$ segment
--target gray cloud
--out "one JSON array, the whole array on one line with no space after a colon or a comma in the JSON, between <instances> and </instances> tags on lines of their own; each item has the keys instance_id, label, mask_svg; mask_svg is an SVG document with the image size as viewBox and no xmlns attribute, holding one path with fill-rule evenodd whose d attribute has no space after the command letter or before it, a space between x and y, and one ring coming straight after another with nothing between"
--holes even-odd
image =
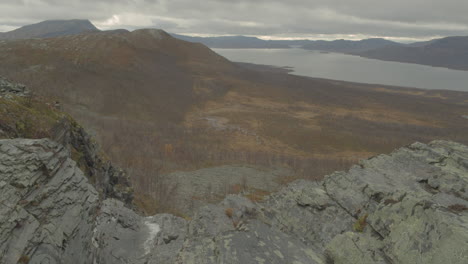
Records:
<instances>
[{"instance_id":1,"label":"gray cloud","mask_svg":"<svg viewBox=\"0 0 468 264\"><path fill-rule=\"evenodd\" d=\"M274 38L302 37L313 38L330 38L339 37L350 38L373 37L387 37L400 39L425 38L453 35L468 35L468 17L465 12L468 8L468 1L462 0L294 0L207 0L201 1L183 0L16 0L1 0L0 5L0 31L10 30L19 26L48 19L81 18L88 18L101 29L156 27L175 33L210 35L230 35L237 34L267 36Z\"/></svg>"}]
</instances>

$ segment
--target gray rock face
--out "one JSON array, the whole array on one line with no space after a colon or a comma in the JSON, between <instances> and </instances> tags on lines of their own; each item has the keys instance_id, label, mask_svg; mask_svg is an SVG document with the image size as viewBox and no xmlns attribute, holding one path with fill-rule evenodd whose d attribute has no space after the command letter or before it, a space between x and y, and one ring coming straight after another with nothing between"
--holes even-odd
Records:
<instances>
[{"instance_id":1,"label":"gray rock face","mask_svg":"<svg viewBox=\"0 0 468 264\"><path fill-rule=\"evenodd\" d=\"M300 180L290 184L277 193L272 195L265 203L260 205L262 214L261 218L265 222L269 223L274 228L298 237L308 246L320 252L324 251L326 245L337 235L351 230L355 219L344 210L333 198L328 195L321 182L315 182Z\"/></svg>"},{"instance_id":2,"label":"gray rock face","mask_svg":"<svg viewBox=\"0 0 468 264\"><path fill-rule=\"evenodd\" d=\"M15 263L22 257L35 264L47 259L59 263L298 263L468 263L468 147L452 142L436 141L427 145L418 143L398 150L389 155L383 155L364 161L347 172L338 172L328 176L321 182L295 181L260 203L254 203L244 197L232 194L219 204L201 207L190 220L164 214L147 217L140 216L116 199L98 200L98 194L69 157L66 148L47 140L2 140L0 144L0 221L1 263Z\"/></svg>"},{"instance_id":3,"label":"gray rock face","mask_svg":"<svg viewBox=\"0 0 468 264\"><path fill-rule=\"evenodd\" d=\"M70 159L68 151L63 147L49 140L32 140L19 139L15 140L0 140L0 263L16 263L20 260L24 262L35 263L92 263L91 238L98 203L98 195L95 189L90 185L81 171L76 167L76 163Z\"/></svg>"},{"instance_id":4,"label":"gray rock face","mask_svg":"<svg viewBox=\"0 0 468 264\"><path fill-rule=\"evenodd\" d=\"M468 197L467 193L468 181L468 147L451 142L435 141L428 145L417 143L397 151L390 156L382 155L364 162L358 167L354 167L347 173L337 173L326 178L324 186L328 193L349 213L357 217L367 215L367 225L373 236L356 237L364 241L355 245L354 251L356 256L374 246L373 251L384 257L379 258L391 263L468 263ZM356 239L355 235L345 234L329 245L332 256L343 246ZM358 258L363 264L368 256L362 255ZM375 239L379 240L380 245L371 242Z\"/></svg>"},{"instance_id":5,"label":"gray rock face","mask_svg":"<svg viewBox=\"0 0 468 264\"><path fill-rule=\"evenodd\" d=\"M141 217L131 210L125 207L123 203L114 199L109 199L104 201L101 208L101 212L97 220L94 234L92 239L94 247L97 252L97 263L174 263L176 255L175 253L181 250L186 234L187 224L185 220L168 214L163 214L147 217Z\"/></svg>"}]
</instances>

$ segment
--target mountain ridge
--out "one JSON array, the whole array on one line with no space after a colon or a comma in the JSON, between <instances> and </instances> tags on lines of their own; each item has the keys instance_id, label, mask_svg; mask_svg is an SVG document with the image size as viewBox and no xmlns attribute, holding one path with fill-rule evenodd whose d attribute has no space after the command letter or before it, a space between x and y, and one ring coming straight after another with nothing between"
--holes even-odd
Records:
<instances>
[{"instance_id":1,"label":"mountain ridge","mask_svg":"<svg viewBox=\"0 0 468 264\"><path fill-rule=\"evenodd\" d=\"M4 33L0 33L0 39L17 39L40 38L47 38L70 35L78 34L88 32L96 32L100 31L88 20L82 19L74 19L72 20L48 20L40 22L35 24L27 25L17 29Z\"/></svg>"},{"instance_id":2,"label":"mountain ridge","mask_svg":"<svg viewBox=\"0 0 468 264\"><path fill-rule=\"evenodd\" d=\"M371 50L378 48L390 46L399 46L403 44L391 41L381 38L371 38L357 41L347 40L342 39L338 40L329 41L317 40L303 46L301 48L312 50L317 50L335 52L349 53L362 51Z\"/></svg>"},{"instance_id":3,"label":"mountain ridge","mask_svg":"<svg viewBox=\"0 0 468 264\"><path fill-rule=\"evenodd\" d=\"M279 43L276 41L270 41L264 40L254 37L240 36L242 35L234 36L210 37L194 37L177 34L170 34L179 39L192 42L196 42L201 43L211 48L226 48L224 49L234 48L234 49L238 48L242 49L247 48L259 48L276 49L280 49L289 48L289 46L285 44Z\"/></svg>"},{"instance_id":4,"label":"mountain ridge","mask_svg":"<svg viewBox=\"0 0 468 264\"><path fill-rule=\"evenodd\" d=\"M403 45L403 44L391 41L381 38L373 38L356 41L352 40L343 40L345 39L327 41L323 40L309 40L305 39L301 40L263 40L256 37L249 37L240 35L236 36L203 37L195 37L177 34L170 34L173 36L182 40L199 43L201 43L211 48L230 49L242 49L246 48L259 49L286 49L295 46L311 50L317 50L333 52L344 52L348 53L373 49L390 45Z\"/></svg>"},{"instance_id":5,"label":"mountain ridge","mask_svg":"<svg viewBox=\"0 0 468 264\"><path fill-rule=\"evenodd\" d=\"M389 46L361 52L355 52L354 54L368 58L409 63L413 63L438 67L442 67L459 70L468 70L468 37L460 36L456 36L452 37L448 37L417 44L418 45L394 46Z\"/></svg>"}]
</instances>

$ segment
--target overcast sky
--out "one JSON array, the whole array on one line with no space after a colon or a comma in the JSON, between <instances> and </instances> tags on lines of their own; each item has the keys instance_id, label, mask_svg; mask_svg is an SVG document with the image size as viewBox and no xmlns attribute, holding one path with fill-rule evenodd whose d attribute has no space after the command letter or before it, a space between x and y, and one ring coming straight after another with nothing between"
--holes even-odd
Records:
<instances>
[{"instance_id":1,"label":"overcast sky","mask_svg":"<svg viewBox=\"0 0 468 264\"><path fill-rule=\"evenodd\" d=\"M468 0L249 0L83 0L0 0L0 31L8 31L24 25L50 19L69 19L74 18L89 19L100 29L124 28L129 29L152 27L161 28L169 32L196 35L251 35L266 38L290 38L333 39L337 38L356 39L371 37L384 37L402 41L457 35L468 35Z\"/></svg>"}]
</instances>

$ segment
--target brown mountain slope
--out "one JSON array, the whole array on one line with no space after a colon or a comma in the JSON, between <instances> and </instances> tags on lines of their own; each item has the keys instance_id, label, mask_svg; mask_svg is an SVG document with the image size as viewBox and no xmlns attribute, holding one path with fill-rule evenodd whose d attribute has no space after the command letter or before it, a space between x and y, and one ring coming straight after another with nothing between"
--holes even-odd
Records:
<instances>
[{"instance_id":1,"label":"brown mountain slope","mask_svg":"<svg viewBox=\"0 0 468 264\"><path fill-rule=\"evenodd\" d=\"M188 170L219 165L244 163L265 166L285 166L294 169L297 177L318 178L332 171L345 168L358 159L381 153L418 140L447 139L468 143L468 120L462 116L468 115L468 94L463 92L429 91L349 83L301 77L265 70L258 71L237 66L200 44L190 43L175 39L160 30L140 30L129 33L99 33L38 40L0 41L0 75L25 83L36 93L59 100L62 106L81 122L96 132L104 148L111 158L129 170L141 202L145 196L155 198L159 203L145 203L150 209L169 211L175 209L168 203L178 186L168 187L171 180L162 175L175 170ZM226 192L237 192L249 186L244 180L240 185L226 186ZM255 190L251 197L257 199L266 194L265 190ZM193 199L204 199L202 194Z\"/></svg>"},{"instance_id":2,"label":"brown mountain slope","mask_svg":"<svg viewBox=\"0 0 468 264\"><path fill-rule=\"evenodd\" d=\"M41 38L46 38L78 34L88 32L93 32L100 31L88 20L81 20L75 19L73 20L53 20L43 21L35 24L27 25L9 32L0 33L0 39L18 39Z\"/></svg>"},{"instance_id":3,"label":"brown mountain slope","mask_svg":"<svg viewBox=\"0 0 468 264\"><path fill-rule=\"evenodd\" d=\"M110 116L122 115L130 118L176 120L181 120L190 105L199 100L216 94L222 88L214 87L208 90L198 91L192 89L200 76L211 75L214 79L216 72L232 69L233 65L204 46L177 41L161 30L139 30L131 33L116 34L104 33L71 36L51 39L3 42L1 56L2 63L8 66L2 68L2 74L34 86L37 92L47 96L56 97L73 108L82 108L83 110ZM153 113L150 117L146 113Z\"/></svg>"}]
</instances>

